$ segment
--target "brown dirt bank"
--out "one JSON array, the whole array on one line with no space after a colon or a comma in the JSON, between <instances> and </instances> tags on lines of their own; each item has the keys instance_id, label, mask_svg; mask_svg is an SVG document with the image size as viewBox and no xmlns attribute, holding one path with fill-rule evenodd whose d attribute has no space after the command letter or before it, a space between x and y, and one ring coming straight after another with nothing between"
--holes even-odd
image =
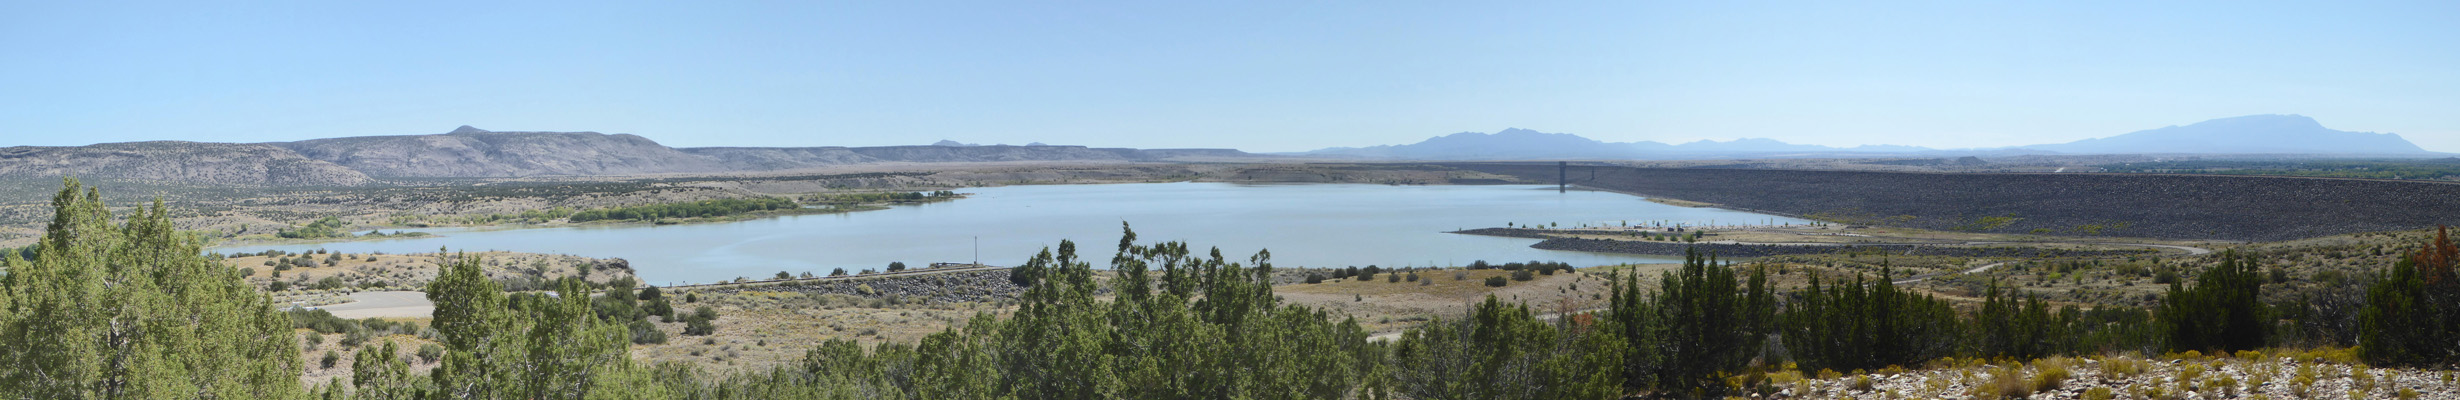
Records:
<instances>
[{"instance_id":1,"label":"brown dirt bank","mask_svg":"<svg viewBox=\"0 0 2460 400\"><path fill-rule=\"evenodd\" d=\"M2122 257L2152 255L2160 252L2147 249L2117 250L2098 250L2066 249L2020 246L1958 246L1899 244L1803 245L1665 242L1632 240L1611 240L1553 237L1535 230L1503 228L1484 228L1450 232L1461 234L1546 239L1530 247L1541 249L1670 256L1682 256L1687 248L1728 257L1762 257L1783 255L1838 254L1852 253L1918 255L1979 258L2105 257Z\"/></svg>"},{"instance_id":2,"label":"brown dirt bank","mask_svg":"<svg viewBox=\"0 0 2460 400\"><path fill-rule=\"evenodd\" d=\"M2460 224L2460 184L2422 182L2226 176L2088 174L1986 174L1771 170L1646 168L1573 165L1570 175L1573 185L1717 204L1725 208L1823 219L1847 223L1993 233L2276 241L2351 233L2419 229L2441 224ZM1518 177L1526 182L1554 182L1558 173L1553 163L1451 163L1447 167Z\"/></svg>"}]
</instances>

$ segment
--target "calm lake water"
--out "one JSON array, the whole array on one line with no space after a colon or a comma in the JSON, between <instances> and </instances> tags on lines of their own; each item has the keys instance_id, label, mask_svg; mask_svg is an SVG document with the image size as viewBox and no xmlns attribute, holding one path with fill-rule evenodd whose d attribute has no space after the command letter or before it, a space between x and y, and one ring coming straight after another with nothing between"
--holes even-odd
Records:
<instances>
[{"instance_id":1,"label":"calm lake water","mask_svg":"<svg viewBox=\"0 0 2460 400\"><path fill-rule=\"evenodd\" d=\"M1271 249L1276 267L1461 265L1481 259L1493 262L1541 260L1568 262L1583 266L1676 260L1672 258L1531 249L1536 240L1449 234L1444 231L1515 224L1608 225L1661 221L1699 225L1711 223L1804 223L1796 219L1715 209L1667 206L1624 194L1582 191L1558 193L1550 186L1397 186L1354 184L1253 185L1216 183L1015 186L965 189L972 197L948 202L844 214L794 216L725 223L656 226L626 225L502 230L439 230L438 237L379 241L216 248L220 252L331 250L350 253L429 253L441 247L472 251L495 250L625 258L645 281L655 284L698 283L743 277L764 278L780 271L826 273L833 268L882 269L893 260L919 268L933 262L972 262L978 236L980 261L991 265L1016 266L1045 246L1055 247L1061 239L1077 240L1081 257L1103 265L1118 242L1122 220L1133 225L1141 242L1184 240L1197 250L1219 246L1227 258L1242 261L1260 249Z\"/></svg>"}]
</instances>

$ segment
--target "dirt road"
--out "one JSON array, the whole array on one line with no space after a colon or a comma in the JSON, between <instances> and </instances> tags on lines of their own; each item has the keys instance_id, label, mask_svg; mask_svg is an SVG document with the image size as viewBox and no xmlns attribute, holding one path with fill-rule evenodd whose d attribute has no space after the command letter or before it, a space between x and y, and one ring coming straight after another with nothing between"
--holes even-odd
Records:
<instances>
[{"instance_id":1,"label":"dirt road","mask_svg":"<svg viewBox=\"0 0 2460 400\"><path fill-rule=\"evenodd\" d=\"M384 292L362 292L350 295L354 302L320 307L337 317L355 319L375 317L392 318L424 318L432 316L435 306L428 300L423 292L409 291L386 291Z\"/></svg>"}]
</instances>

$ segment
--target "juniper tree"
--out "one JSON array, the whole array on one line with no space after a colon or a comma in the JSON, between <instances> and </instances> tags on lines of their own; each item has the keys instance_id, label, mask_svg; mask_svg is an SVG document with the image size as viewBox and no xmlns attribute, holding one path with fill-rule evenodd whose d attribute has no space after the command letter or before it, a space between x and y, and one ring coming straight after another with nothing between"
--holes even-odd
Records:
<instances>
[{"instance_id":1,"label":"juniper tree","mask_svg":"<svg viewBox=\"0 0 2460 400\"><path fill-rule=\"evenodd\" d=\"M2222 262L2198 275L2195 287L2185 288L2181 282L2172 282L2157 316L2168 332L2168 347L2174 351L2205 350L2231 351L2256 349L2269 344L2269 336L2274 331L2270 308L2258 300L2264 279L2255 267L2256 262L2231 252L2222 254Z\"/></svg>"},{"instance_id":2,"label":"juniper tree","mask_svg":"<svg viewBox=\"0 0 2460 400\"><path fill-rule=\"evenodd\" d=\"M2368 288L2365 307L2360 312L2359 342L2362 352L2370 362L2385 365L2419 365L2451 362L2460 352L2460 346L2451 337L2460 321L2460 279L2455 279L2454 266L2460 264L2460 246L2455 246L2448 234L2448 228L2444 228L2419 250L2399 260L2385 272L2385 277Z\"/></svg>"},{"instance_id":3,"label":"juniper tree","mask_svg":"<svg viewBox=\"0 0 2460 400\"><path fill-rule=\"evenodd\" d=\"M61 399L82 398L298 398L304 394L299 381L302 365L290 320L275 310L270 298L242 280L237 271L203 255L199 238L176 231L160 199L126 217L126 222L115 226L98 190L64 178L64 187L53 199L53 217L34 252L41 256L29 261L13 250L4 257L7 274L0 278L0 366L0 397Z\"/></svg>"}]
</instances>

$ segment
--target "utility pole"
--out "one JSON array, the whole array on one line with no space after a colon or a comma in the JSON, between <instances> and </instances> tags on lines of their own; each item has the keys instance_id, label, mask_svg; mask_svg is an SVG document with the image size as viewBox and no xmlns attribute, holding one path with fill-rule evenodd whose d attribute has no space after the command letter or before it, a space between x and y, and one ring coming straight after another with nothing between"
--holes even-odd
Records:
<instances>
[{"instance_id":1,"label":"utility pole","mask_svg":"<svg viewBox=\"0 0 2460 400\"><path fill-rule=\"evenodd\" d=\"M981 266L979 259L979 235L973 237L973 264L978 267Z\"/></svg>"}]
</instances>

